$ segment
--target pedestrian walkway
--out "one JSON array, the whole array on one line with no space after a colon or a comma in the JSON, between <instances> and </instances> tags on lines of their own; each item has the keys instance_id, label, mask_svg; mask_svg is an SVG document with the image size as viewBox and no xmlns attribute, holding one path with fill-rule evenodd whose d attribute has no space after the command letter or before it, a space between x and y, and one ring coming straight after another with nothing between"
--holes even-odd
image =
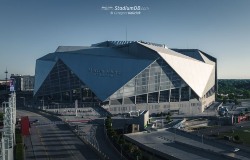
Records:
<instances>
[{"instance_id":1,"label":"pedestrian walkway","mask_svg":"<svg viewBox=\"0 0 250 160\"><path fill-rule=\"evenodd\" d=\"M62 121L52 121L54 122L44 123L38 123L31 125L34 126L47 126L51 125L64 124L64 122Z\"/></svg>"},{"instance_id":2,"label":"pedestrian walkway","mask_svg":"<svg viewBox=\"0 0 250 160\"><path fill-rule=\"evenodd\" d=\"M35 157L32 143L31 138L31 136L25 136L24 139L24 148L25 150L24 155L24 159L30 159L28 158L34 159Z\"/></svg>"}]
</instances>

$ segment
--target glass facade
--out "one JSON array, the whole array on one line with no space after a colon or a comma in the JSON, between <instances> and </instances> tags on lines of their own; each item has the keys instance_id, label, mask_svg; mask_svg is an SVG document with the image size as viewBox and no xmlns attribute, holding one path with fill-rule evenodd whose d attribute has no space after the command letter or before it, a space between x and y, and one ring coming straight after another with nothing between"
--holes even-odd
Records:
<instances>
[{"instance_id":1,"label":"glass facade","mask_svg":"<svg viewBox=\"0 0 250 160\"><path fill-rule=\"evenodd\" d=\"M37 97L41 99L45 99L58 102L74 102L76 99L80 101L87 102L93 102L98 101L95 95L72 71L59 59L45 80L43 84L38 91L36 95Z\"/></svg>"},{"instance_id":2,"label":"glass facade","mask_svg":"<svg viewBox=\"0 0 250 160\"><path fill-rule=\"evenodd\" d=\"M162 59L159 59L155 61L132 79L112 95L110 97L111 100L118 99L128 99L126 98L135 99L135 104L142 103L146 103L171 102L188 101L190 98L190 88L174 70ZM124 101L125 105L127 101Z\"/></svg>"},{"instance_id":3,"label":"glass facade","mask_svg":"<svg viewBox=\"0 0 250 160\"><path fill-rule=\"evenodd\" d=\"M198 99L198 97L174 70L162 59L159 59L155 61L118 90L112 95L110 97L110 104L112 105L133 104L150 103L171 102L188 101L189 99L196 98ZM41 99L47 99L52 101L65 102L72 102L77 99L81 102L98 102L99 100L95 95L74 73L59 59L45 80L43 84L35 95ZM213 90L212 89L207 93L211 94Z\"/></svg>"}]
</instances>

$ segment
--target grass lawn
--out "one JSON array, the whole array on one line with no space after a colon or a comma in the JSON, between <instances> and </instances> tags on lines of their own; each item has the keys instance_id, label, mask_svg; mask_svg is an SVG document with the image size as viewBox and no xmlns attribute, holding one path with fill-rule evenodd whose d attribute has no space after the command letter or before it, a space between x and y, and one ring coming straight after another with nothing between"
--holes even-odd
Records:
<instances>
[{"instance_id":1,"label":"grass lawn","mask_svg":"<svg viewBox=\"0 0 250 160\"><path fill-rule=\"evenodd\" d=\"M230 136L234 137L238 135L239 137L239 141L237 142L242 142L244 144L250 145L250 128L243 128L235 130L228 132L224 132L220 133L220 138L223 138L225 136Z\"/></svg>"},{"instance_id":2,"label":"grass lawn","mask_svg":"<svg viewBox=\"0 0 250 160\"><path fill-rule=\"evenodd\" d=\"M16 145L15 152L15 159L18 160L23 160L23 145L24 144L20 143Z\"/></svg>"},{"instance_id":3,"label":"grass lawn","mask_svg":"<svg viewBox=\"0 0 250 160\"><path fill-rule=\"evenodd\" d=\"M20 129L16 129L16 141L15 152L14 154L15 160L23 160L24 156L23 158L24 154L23 140L22 138Z\"/></svg>"}]
</instances>

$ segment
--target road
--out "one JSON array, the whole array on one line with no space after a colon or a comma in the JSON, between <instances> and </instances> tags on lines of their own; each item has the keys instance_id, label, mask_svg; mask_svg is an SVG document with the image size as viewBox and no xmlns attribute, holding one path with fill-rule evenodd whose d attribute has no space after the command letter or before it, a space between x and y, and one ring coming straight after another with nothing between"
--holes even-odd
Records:
<instances>
[{"instance_id":1,"label":"road","mask_svg":"<svg viewBox=\"0 0 250 160\"><path fill-rule=\"evenodd\" d=\"M145 150L149 151L154 157L156 155L171 159L170 155L171 156L180 159L190 160L197 159L214 159L218 160L233 159L249 160L250 152L245 151L241 150L237 152L233 152L233 147L223 144L207 139L176 129L164 129L156 132L144 132L129 134L125 134L125 139L137 144Z\"/></svg>"},{"instance_id":2,"label":"road","mask_svg":"<svg viewBox=\"0 0 250 160\"><path fill-rule=\"evenodd\" d=\"M107 159L116 160L121 158L121 154L117 151L106 136L105 132L104 131L104 119L102 118L98 118L94 116L85 116L81 117L69 116L60 116L60 118L65 119L69 120L67 121L71 121L70 124L70 125L78 127L76 127L80 136L90 143L97 147L97 148L100 152L104 154Z\"/></svg>"},{"instance_id":3,"label":"road","mask_svg":"<svg viewBox=\"0 0 250 160\"><path fill-rule=\"evenodd\" d=\"M24 141L27 148L25 151L25 156L27 160L42 159L51 159L80 160L95 160L100 159L94 151L93 151L77 137L71 132L66 124L64 124L58 119L48 114L42 114L42 115L32 112L24 110L17 110L17 117L24 116L28 116L31 122L35 120L39 121L34 124L32 124L30 129L31 135L26 137L24 137Z\"/></svg>"},{"instance_id":4,"label":"road","mask_svg":"<svg viewBox=\"0 0 250 160\"><path fill-rule=\"evenodd\" d=\"M241 159L245 159L245 160L249 159L250 155L250 152L245 150L241 150L237 152L233 153L232 151L234 147L233 146L222 143L219 143L218 141L210 139L202 138L202 136L197 136L195 135L184 131L172 129L170 129L168 130L176 135L174 136L179 136L179 140L183 142L185 141L180 139L182 138L187 140L186 141L190 140L190 144L195 144L195 143L199 144L196 146L201 146L201 144L196 143L198 142L202 142L202 146L203 144L213 147L212 151L213 150L218 150L217 152L222 154L230 156L236 158ZM191 141L192 139L192 143Z\"/></svg>"}]
</instances>

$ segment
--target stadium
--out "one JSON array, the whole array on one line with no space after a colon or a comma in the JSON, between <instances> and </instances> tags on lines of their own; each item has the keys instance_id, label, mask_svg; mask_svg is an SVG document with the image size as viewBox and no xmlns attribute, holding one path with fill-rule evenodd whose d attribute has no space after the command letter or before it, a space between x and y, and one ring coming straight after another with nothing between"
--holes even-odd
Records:
<instances>
[{"instance_id":1,"label":"stadium","mask_svg":"<svg viewBox=\"0 0 250 160\"><path fill-rule=\"evenodd\" d=\"M140 41L107 41L87 46L59 46L55 52L46 55L36 60L34 97L39 101L43 101L47 104L53 103L68 104L72 104L77 100L80 107L89 106L100 106L114 114L138 110L149 110L150 113L155 113L173 111L178 111L179 114L195 114L203 112L205 108L212 104L215 100L215 93L217 89L217 68L216 59L204 52L197 49L169 49L164 45Z\"/></svg>"}]
</instances>

